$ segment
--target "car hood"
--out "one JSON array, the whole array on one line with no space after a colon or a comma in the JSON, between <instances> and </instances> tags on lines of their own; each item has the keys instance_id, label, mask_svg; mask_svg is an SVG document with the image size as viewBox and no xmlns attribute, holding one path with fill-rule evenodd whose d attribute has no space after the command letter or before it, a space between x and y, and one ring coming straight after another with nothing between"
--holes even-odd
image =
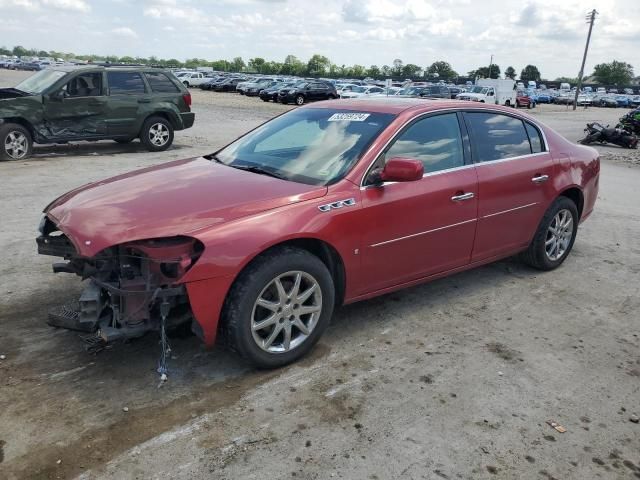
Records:
<instances>
[{"instance_id":1,"label":"car hood","mask_svg":"<svg viewBox=\"0 0 640 480\"><path fill-rule=\"evenodd\" d=\"M79 254L90 257L110 246L136 240L193 234L202 229L243 217L291 204L324 196L328 188L292 182L236 169L201 158L182 160L140 170L82 186L63 195L46 207L44 212L74 244Z\"/></svg>"}]
</instances>

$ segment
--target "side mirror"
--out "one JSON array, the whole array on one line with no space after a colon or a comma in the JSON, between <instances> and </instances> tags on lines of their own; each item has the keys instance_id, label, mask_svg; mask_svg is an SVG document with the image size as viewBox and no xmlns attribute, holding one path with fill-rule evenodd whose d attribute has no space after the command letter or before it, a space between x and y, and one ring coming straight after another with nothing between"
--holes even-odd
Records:
<instances>
[{"instance_id":1,"label":"side mirror","mask_svg":"<svg viewBox=\"0 0 640 480\"><path fill-rule=\"evenodd\" d=\"M416 181L422 179L424 174L424 167L421 161L413 159L397 157L392 157L386 164L383 169L377 169L371 172L368 179L369 183L376 184L384 182L407 182Z\"/></svg>"}]
</instances>

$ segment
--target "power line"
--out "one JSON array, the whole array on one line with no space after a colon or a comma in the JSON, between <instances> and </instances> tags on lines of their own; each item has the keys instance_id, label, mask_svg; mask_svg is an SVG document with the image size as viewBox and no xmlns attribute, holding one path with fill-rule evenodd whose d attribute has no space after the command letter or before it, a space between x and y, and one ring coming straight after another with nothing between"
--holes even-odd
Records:
<instances>
[{"instance_id":1,"label":"power line","mask_svg":"<svg viewBox=\"0 0 640 480\"><path fill-rule=\"evenodd\" d=\"M573 110L576 110L577 105L578 97L582 83L582 79L584 74L584 69L591 36L594 23L596 16L598 13L594 8L586 17L587 22L589 25L588 35L585 47L582 63L578 79L575 96L573 104Z\"/></svg>"}]
</instances>

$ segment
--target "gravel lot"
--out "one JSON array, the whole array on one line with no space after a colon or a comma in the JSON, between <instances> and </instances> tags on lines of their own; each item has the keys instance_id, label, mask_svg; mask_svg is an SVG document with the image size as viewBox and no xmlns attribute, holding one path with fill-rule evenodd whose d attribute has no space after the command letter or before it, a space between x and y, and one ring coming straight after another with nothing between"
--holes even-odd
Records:
<instances>
[{"instance_id":1,"label":"gravel lot","mask_svg":"<svg viewBox=\"0 0 640 480\"><path fill-rule=\"evenodd\" d=\"M44 322L49 307L76 299L81 287L76 277L51 274L50 258L37 256L34 239L42 207L63 192L90 181L166 161L208 153L248 129L288 108L238 96L193 90L196 127L177 134L174 148L159 154L148 153L134 144L124 147L111 142L38 147L32 160L0 163L0 249L8 254L0 265L0 354L7 356L0 361L0 479L46 478L323 479L543 479L640 478L640 425L629 420L632 414L640 414L640 245L640 152L600 146L603 160L600 196L594 215L581 228L572 254L559 270L542 275L511 259L339 310L323 339L308 358L290 367L270 372L254 371L225 349L205 350L194 337L173 338L170 382L157 389L157 339L150 336L90 356L76 333L49 328ZM563 107L541 105L531 113L572 140L579 139L587 119L614 123L624 110L594 109L571 111ZM0 86L12 86L26 74L0 70ZM561 434L545 423L553 419L568 429Z\"/></svg>"}]
</instances>

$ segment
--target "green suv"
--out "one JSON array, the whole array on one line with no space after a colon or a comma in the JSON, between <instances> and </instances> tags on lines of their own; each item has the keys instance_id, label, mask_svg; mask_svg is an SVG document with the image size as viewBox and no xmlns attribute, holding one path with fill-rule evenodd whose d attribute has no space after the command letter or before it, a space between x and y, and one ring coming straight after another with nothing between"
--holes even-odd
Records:
<instances>
[{"instance_id":1,"label":"green suv","mask_svg":"<svg viewBox=\"0 0 640 480\"><path fill-rule=\"evenodd\" d=\"M111 139L121 143L127 143L138 137L149 151L163 151L173 143L174 131L189 128L193 125L195 115L191 111L191 94L172 73L152 68L87 66L89 67L57 67L43 70L28 78L13 88L0 89L0 160L25 159L32 153L33 143L63 143L81 140L92 141Z\"/></svg>"}]
</instances>

